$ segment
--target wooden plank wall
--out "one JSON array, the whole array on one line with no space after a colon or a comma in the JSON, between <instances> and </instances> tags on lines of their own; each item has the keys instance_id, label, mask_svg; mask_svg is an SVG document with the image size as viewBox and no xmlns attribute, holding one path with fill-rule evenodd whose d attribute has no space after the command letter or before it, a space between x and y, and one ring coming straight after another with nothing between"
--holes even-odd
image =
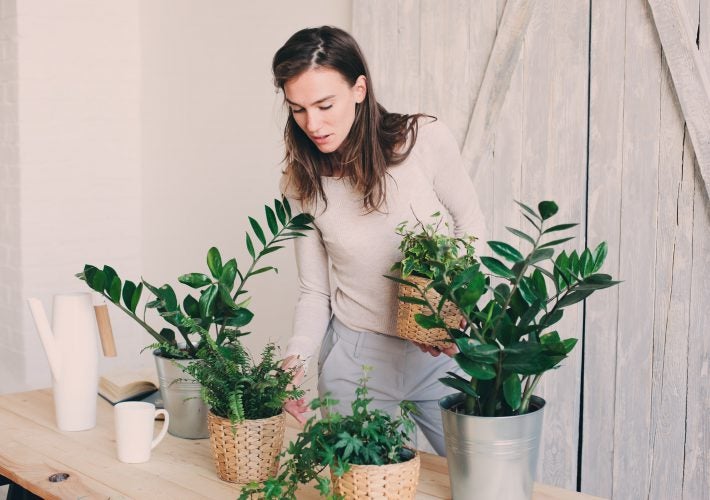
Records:
<instances>
[{"instance_id":1,"label":"wooden plank wall","mask_svg":"<svg viewBox=\"0 0 710 500\"><path fill-rule=\"evenodd\" d=\"M705 283L710 267L710 206L646 0L538 0L505 102L495 126L495 140L475 172L476 194L489 221L487 238L512 241L503 226L524 225L512 203L513 198L533 202L550 197L560 202L562 219L581 222L576 241L593 246L608 240L610 250L606 269L625 282L619 287L596 295L565 317L564 331L585 341L561 370L546 376L542 391L548 400L538 480L608 498L705 499L710 488L710 313L710 288ZM462 147L468 123L507 0L358 0L354 2L353 31L368 58L379 100L391 111L432 113L449 125ZM710 68L710 0L679 0L686 11L688 30L699 31L699 49L706 66Z\"/></svg>"}]
</instances>

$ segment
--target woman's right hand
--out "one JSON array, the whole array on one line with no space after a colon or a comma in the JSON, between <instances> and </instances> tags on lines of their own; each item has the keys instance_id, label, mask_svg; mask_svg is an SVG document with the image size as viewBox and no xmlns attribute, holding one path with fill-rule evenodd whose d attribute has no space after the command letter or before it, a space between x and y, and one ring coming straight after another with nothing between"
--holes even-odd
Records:
<instances>
[{"instance_id":1,"label":"woman's right hand","mask_svg":"<svg viewBox=\"0 0 710 500\"><path fill-rule=\"evenodd\" d=\"M294 417L300 424L304 424L307 421L304 415L309 409L304 397L298 399L290 399L285 402L283 406L284 411L285 411ZM289 386L289 390L294 386L300 386L305 375L305 371L302 362L295 354L284 359L281 366L285 369L294 369L294 374L291 386Z\"/></svg>"}]
</instances>

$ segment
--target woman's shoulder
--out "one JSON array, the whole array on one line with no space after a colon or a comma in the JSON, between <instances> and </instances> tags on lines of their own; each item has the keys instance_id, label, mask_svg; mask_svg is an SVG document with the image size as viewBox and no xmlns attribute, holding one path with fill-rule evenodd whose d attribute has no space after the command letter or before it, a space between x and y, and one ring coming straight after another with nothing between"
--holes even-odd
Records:
<instances>
[{"instance_id":1,"label":"woman's shoulder","mask_svg":"<svg viewBox=\"0 0 710 500\"><path fill-rule=\"evenodd\" d=\"M442 121L434 117L426 116L419 120L418 124L417 139L415 146L421 141L425 145L434 147L441 146L449 146L457 143L449 127Z\"/></svg>"}]
</instances>

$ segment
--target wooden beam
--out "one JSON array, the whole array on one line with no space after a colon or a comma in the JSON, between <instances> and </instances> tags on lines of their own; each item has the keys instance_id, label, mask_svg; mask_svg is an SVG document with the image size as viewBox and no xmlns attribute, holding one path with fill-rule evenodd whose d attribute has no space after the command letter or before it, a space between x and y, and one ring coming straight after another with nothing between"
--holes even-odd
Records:
<instances>
[{"instance_id":1,"label":"wooden beam","mask_svg":"<svg viewBox=\"0 0 710 500\"><path fill-rule=\"evenodd\" d=\"M656 27L685 120L697 161L699 171L705 187L706 194L710 195L710 86L708 82L708 75L695 42L696 33L689 33L686 13L677 0L648 0Z\"/></svg>"},{"instance_id":2,"label":"wooden beam","mask_svg":"<svg viewBox=\"0 0 710 500\"><path fill-rule=\"evenodd\" d=\"M474 177L482 157L490 146L498 117L508 91L513 73L518 63L525 33L537 0L508 0L505 6L499 29L486 69L468 127L462 151L463 160L468 167L470 176Z\"/></svg>"}]
</instances>

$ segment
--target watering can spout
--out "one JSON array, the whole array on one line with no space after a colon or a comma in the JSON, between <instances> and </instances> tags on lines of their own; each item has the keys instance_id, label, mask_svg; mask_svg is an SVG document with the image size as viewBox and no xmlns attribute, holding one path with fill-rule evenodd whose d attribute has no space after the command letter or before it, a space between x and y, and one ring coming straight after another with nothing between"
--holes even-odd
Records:
<instances>
[{"instance_id":1,"label":"watering can spout","mask_svg":"<svg viewBox=\"0 0 710 500\"><path fill-rule=\"evenodd\" d=\"M62 365L61 353L51 328L44 308L40 300L36 298L28 298L28 303L38 332L46 353L53 376L57 380L61 379Z\"/></svg>"}]
</instances>

